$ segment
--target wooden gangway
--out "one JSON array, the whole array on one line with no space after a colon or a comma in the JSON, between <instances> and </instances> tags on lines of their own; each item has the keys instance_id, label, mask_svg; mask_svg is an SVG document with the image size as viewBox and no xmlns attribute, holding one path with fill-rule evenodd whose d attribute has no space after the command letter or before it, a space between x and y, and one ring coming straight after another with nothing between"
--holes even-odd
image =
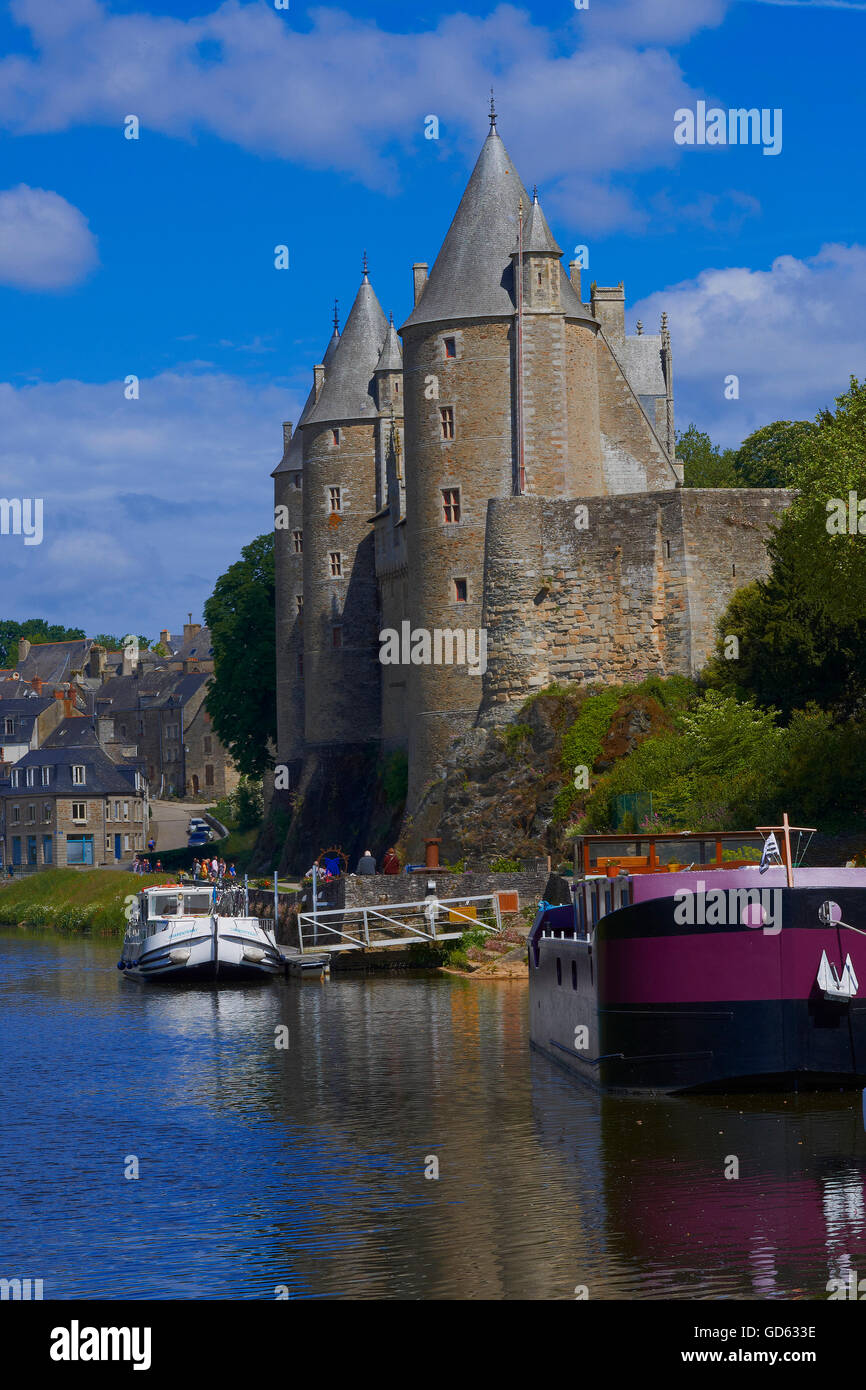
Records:
<instances>
[{"instance_id":1,"label":"wooden gangway","mask_svg":"<svg viewBox=\"0 0 866 1390\"><path fill-rule=\"evenodd\" d=\"M467 930L475 928L496 936L503 929L498 893L441 900L431 893L425 899L404 903L308 911L298 914L299 948L301 952L329 953L399 947L425 942L434 943L457 939Z\"/></svg>"}]
</instances>

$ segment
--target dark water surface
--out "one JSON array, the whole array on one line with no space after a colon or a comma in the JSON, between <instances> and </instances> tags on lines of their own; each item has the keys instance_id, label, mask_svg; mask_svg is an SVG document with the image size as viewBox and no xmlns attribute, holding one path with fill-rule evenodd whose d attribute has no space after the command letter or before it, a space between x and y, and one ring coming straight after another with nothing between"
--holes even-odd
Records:
<instances>
[{"instance_id":1,"label":"dark water surface","mask_svg":"<svg viewBox=\"0 0 866 1390\"><path fill-rule=\"evenodd\" d=\"M827 1298L826 1282L853 1269L866 1278L866 1145L859 1093L767 1098L600 1100L528 1049L524 984L471 983L453 978L340 978L237 988L169 989L123 981L116 970L117 944L6 931L0 935L0 1028L2 1035L0 1162L0 1276L43 1278L45 1298L274 1298L282 1285L291 1297L414 1298L573 1298L579 1285L593 1298ZM123 1177L129 1155L138 1158L139 1179ZM274 1046L280 1024L289 1027L289 1049ZM424 1177L431 1155L439 1160L439 1180Z\"/></svg>"}]
</instances>

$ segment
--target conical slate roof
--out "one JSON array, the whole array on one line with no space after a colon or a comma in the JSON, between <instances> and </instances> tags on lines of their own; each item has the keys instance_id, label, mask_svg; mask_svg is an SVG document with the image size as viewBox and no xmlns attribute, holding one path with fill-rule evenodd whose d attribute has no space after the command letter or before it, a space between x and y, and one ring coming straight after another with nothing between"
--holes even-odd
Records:
<instances>
[{"instance_id":1,"label":"conical slate roof","mask_svg":"<svg viewBox=\"0 0 866 1390\"><path fill-rule=\"evenodd\" d=\"M389 324L388 330L377 365L376 371L402 371L402 349L392 318Z\"/></svg>"},{"instance_id":2,"label":"conical slate roof","mask_svg":"<svg viewBox=\"0 0 866 1390\"><path fill-rule=\"evenodd\" d=\"M344 420L377 418L378 411L370 389L388 327L387 321L368 278L365 274L346 322L319 397L304 424L337 422Z\"/></svg>"},{"instance_id":3,"label":"conical slate roof","mask_svg":"<svg viewBox=\"0 0 866 1390\"><path fill-rule=\"evenodd\" d=\"M302 469L303 442L300 427L308 418L315 402L315 390L313 386L310 391L300 416L296 424L287 449L279 463L272 473L272 477L285 472L295 472ZM336 324L322 361L326 373L340 340L340 334Z\"/></svg>"},{"instance_id":4,"label":"conical slate roof","mask_svg":"<svg viewBox=\"0 0 866 1390\"><path fill-rule=\"evenodd\" d=\"M511 316L514 312L512 251L518 234L518 207L522 201L525 219L530 217L532 204L497 131L491 128L419 301L402 328L444 320ZM562 268L561 281L563 307L568 317L594 321L590 312L583 307Z\"/></svg>"},{"instance_id":5,"label":"conical slate roof","mask_svg":"<svg viewBox=\"0 0 866 1390\"><path fill-rule=\"evenodd\" d=\"M553 237L537 197L533 199L529 215L524 224L523 243L523 253L553 253L558 256L562 256L562 251ZM513 250L518 249L515 242Z\"/></svg>"}]
</instances>

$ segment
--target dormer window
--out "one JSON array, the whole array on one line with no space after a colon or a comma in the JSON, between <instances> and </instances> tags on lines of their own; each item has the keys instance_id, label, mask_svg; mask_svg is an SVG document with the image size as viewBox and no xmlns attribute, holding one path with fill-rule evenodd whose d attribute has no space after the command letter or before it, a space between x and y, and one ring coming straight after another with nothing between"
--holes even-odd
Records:
<instances>
[{"instance_id":1,"label":"dormer window","mask_svg":"<svg viewBox=\"0 0 866 1390\"><path fill-rule=\"evenodd\" d=\"M12 787L17 788L19 785L19 770L14 769L11 774L11 783Z\"/></svg>"},{"instance_id":2,"label":"dormer window","mask_svg":"<svg viewBox=\"0 0 866 1390\"><path fill-rule=\"evenodd\" d=\"M15 731L15 720L14 716L4 717L4 735L10 737L14 735Z\"/></svg>"},{"instance_id":3,"label":"dormer window","mask_svg":"<svg viewBox=\"0 0 866 1390\"><path fill-rule=\"evenodd\" d=\"M35 785L36 770L35 767L28 767L26 770L26 786L31 787Z\"/></svg>"},{"instance_id":4,"label":"dormer window","mask_svg":"<svg viewBox=\"0 0 866 1390\"><path fill-rule=\"evenodd\" d=\"M72 765L72 781L73 785L84 785L85 781L85 767L82 765Z\"/></svg>"},{"instance_id":5,"label":"dormer window","mask_svg":"<svg viewBox=\"0 0 866 1390\"><path fill-rule=\"evenodd\" d=\"M44 765L41 770L41 782L42 786L46 786L50 785L51 777L51 767L47 765Z\"/></svg>"}]
</instances>

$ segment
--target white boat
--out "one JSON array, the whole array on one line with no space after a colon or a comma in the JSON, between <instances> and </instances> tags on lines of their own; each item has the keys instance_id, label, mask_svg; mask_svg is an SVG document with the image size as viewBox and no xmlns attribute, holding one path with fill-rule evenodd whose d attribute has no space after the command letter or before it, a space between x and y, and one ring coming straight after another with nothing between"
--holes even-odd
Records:
<instances>
[{"instance_id":1,"label":"white boat","mask_svg":"<svg viewBox=\"0 0 866 1390\"><path fill-rule=\"evenodd\" d=\"M131 978L191 982L263 979L283 972L285 962L270 925L245 914L245 891L238 887L175 884L147 889L139 893L131 906L118 969Z\"/></svg>"}]
</instances>

